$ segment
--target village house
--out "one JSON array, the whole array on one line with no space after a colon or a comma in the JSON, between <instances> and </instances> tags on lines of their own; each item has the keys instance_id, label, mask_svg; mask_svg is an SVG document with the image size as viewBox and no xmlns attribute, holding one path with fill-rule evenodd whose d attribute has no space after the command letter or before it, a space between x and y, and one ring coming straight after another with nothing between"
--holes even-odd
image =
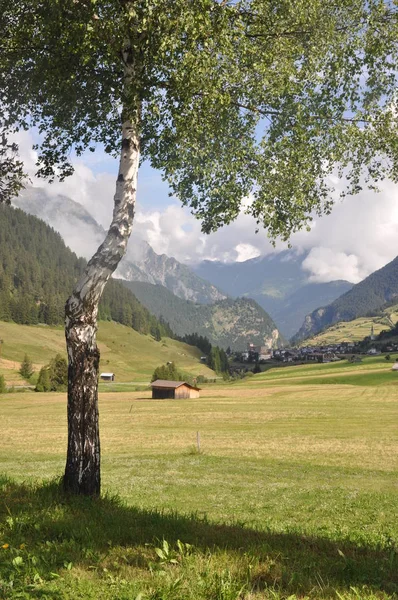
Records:
<instances>
[{"instance_id":1,"label":"village house","mask_svg":"<svg viewBox=\"0 0 398 600\"><path fill-rule=\"evenodd\" d=\"M313 352L311 353L307 353L305 356L305 360L309 362L327 363L336 360L335 354L331 352Z\"/></svg>"},{"instance_id":2,"label":"village house","mask_svg":"<svg viewBox=\"0 0 398 600\"><path fill-rule=\"evenodd\" d=\"M242 353L243 360L249 360L250 357L253 362L261 362L269 360L272 358L272 350L265 346L259 345L255 345L252 343L248 343L246 352Z\"/></svg>"},{"instance_id":3,"label":"village house","mask_svg":"<svg viewBox=\"0 0 398 600\"><path fill-rule=\"evenodd\" d=\"M186 382L182 381L155 380L151 383L152 391L152 399L176 399L199 398L200 389Z\"/></svg>"}]
</instances>

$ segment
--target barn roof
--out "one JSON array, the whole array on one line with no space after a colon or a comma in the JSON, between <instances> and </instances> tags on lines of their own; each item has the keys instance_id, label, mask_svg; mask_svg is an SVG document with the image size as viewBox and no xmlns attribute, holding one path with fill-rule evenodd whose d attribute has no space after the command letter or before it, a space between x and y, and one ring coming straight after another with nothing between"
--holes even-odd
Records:
<instances>
[{"instance_id":1,"label":"barn roof","mask_svg":"<svg viewBox=\"0 0 398 600\"><path fill-rule=\"evenodd\" d=\"M152 388L153 387L160 388L164 388L175 389L183 385L187 386L192 389L198 390L200 389L184 381L176 381L162 380L158 379L151 383Z\"/></svg>"}]
</instances>

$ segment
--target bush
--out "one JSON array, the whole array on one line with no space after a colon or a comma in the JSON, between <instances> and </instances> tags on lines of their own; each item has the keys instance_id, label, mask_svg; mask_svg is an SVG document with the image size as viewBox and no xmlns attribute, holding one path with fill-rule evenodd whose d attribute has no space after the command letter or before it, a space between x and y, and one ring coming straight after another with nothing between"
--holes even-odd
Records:
<instances>
[{"instance_id":1,"label":"bush","mask_svg":"<svg viewBox=\"0 0 398 600\"><path fill-rule=\"evenodd\" d=\"M156 368L152 376L151 380L152 382L158 379L164 380L179 381L183 381L184 379L183 375L178 371L174 362L171 362Z\"/></svg>"},{"instance_id":2,"label":"bush","mask_svg":"<svg viewBox=\"0 0 398 600\"><path fill-rule=\"evenodd\" d=\"M40 371L38 380L35 391L39 392L58 391L66 391L68 380L68 370L67 361L61 355L57 354L55 358L51 360L49 364L43 367Z\"/></svg>"}]
</instances>

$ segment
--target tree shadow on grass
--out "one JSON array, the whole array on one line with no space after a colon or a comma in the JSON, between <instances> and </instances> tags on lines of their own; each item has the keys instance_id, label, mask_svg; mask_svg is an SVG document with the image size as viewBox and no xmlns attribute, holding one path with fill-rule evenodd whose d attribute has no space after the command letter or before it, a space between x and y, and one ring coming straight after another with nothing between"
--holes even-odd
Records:
<instances>
[{"instance_id":1,"label":"tree shadow on grass","mask_svg":"<svg viewBox=\"0 0 398 600\"><path fill-rule=\"evenodd\" d=\"M258 591L270 587L283 596L292 594L313 595L315 590L349 590L356 586L365 586L371 592L383 592L394 597L398 590L397 549L387 544L385 548L360 547L348 541L335 542L321 537L308 537L290 533L281 534L270 531L259 531L239 525L226 525L213 523L195 515L189 516L137 509L126 505L117 497L89 498L66 496L57 481L33 485L19 484L0 476L0 575L0 598L2 576L6 582L10 575L20 574L26 579L31 579L36 568L43 577L60 573L72 564L83 569L94 569L101 565L109 565L109 556L113 557L110 568L119 569L118 561L135 568L149 571L156 560L155 546L160 546L164 538L173 548L178 540L195 546L193 551L206 556L221 554L235 564L241 563L247 589ZM54 598L62 597L55 591L44 595ZM22 556L23 564L14 564L17 556Z\"/></svg>"}]
</instances>

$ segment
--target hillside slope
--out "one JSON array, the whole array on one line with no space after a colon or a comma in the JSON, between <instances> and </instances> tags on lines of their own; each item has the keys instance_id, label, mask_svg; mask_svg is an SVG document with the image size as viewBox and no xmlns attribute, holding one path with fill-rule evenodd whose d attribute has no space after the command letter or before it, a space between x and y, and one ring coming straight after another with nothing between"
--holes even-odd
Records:
<instances>
[{"instance_id":1,"label":"hillside slope","mask_svg":"<svg viewBox=\"0 0 398 600\"><path fill-rule=\"evenodd\" d=\"M100 370L115 372L117 382L149 382L151 375L156 367L169 361L173 361L181 371L194 375L201 374L208 377L215 377L214 372L200 362L201 352L196 348L169 338L163 338L159 343L151 336L142 335L130 328L117 323L100 321L98 333L98 345L101 353ZM23 382L17 370L26 352L34 364L36 371L58 353L66 354L64 332L61 327L19 325L0 321L0 338L3 342L1 345L0 374L4 375L8 384L19 384Z\"/></svg>"},{"instance_id":2,"label":"hillside slope","mask_svg":"<svg viewBox=\"0 0 398 600\"><path fill-rule=\"evenodd\" d=\"M299 341L311 336L340 321L350 321L359 317L374 315L383 308L383 306L394 301L398 296L398 257L357 284L349 291L330 304L317 309L306 317L303 324L293 340Z\"/></svg>"},{"instance_id":3,"label":"hillside slope","mask_svg":"<svg viewBox=\"0 0 398 600\"><path fill-rule=\"evenodd\" d=\"M182 336L188 333L196 333L207 336L211 343L226 349L229 345L232 349L243 350L249 342L275 347L283 342L276 326L271 318L253 299L239 298L235 300L228 299L217 302L211 305L200 305L179 298L163 287L141 282L124 282L151 313L164 319L175 333Z\"/></svg>"},{"instance_id":4,"label":"hillside slope","mask_svg":"<svg viewBox=\"0 0 398 600\"><path fill-rule=\"evenodd\" d=\"M344 342L359 342L371 335L372 327L375 337L383 331L390 331L398 320L398 305L384 309L381 314L373 317L361 317L347 322L343 321L334 324L315 335L302 341L300 345L311 346L321 346Z\"/></svg>"},{"instance_id":5,"label":"hillside slope","mask_svg":"<svg viewBox=\"0 0 398 600\"><path fill-rule=\"evenodd\" d=\"M309 283L301 287L286 297L282 299L278 306L270 313L273 317L282 333L290 337L297 332L297 328L302 322L308 312L313 310L321 304L327 304L332 302L337 298L352 288L352 284L343 280L322 283Z\"/></svg>"}]
</instances>

